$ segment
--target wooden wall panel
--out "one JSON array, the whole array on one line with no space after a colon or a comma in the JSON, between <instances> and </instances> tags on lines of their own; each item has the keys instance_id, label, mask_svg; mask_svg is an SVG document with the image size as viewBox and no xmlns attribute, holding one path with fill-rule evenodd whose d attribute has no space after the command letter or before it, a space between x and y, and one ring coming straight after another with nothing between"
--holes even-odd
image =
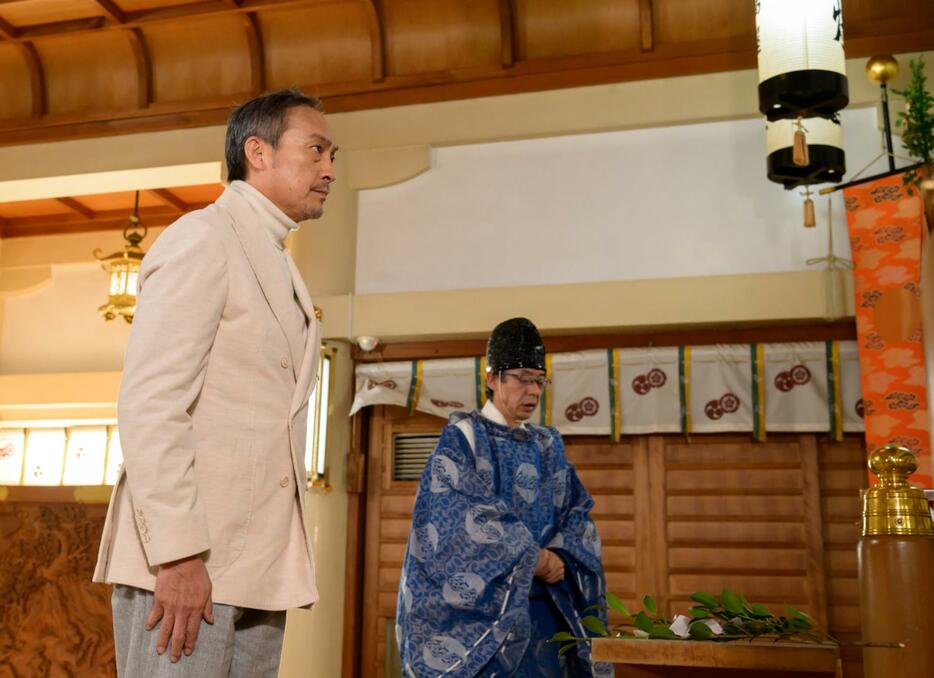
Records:
<instances>
[{"instance_id":1,"label":"wooden wall panel","mask_svg":"<svg viewBox=\"0 0 934 678\"><path fill-rule=\"evenodd\" d=\"M0 44L0 71L3 75L3 95L0 99L0 119L9 118L28 118L32 112L31 83L29 69L20 48L16 45L8 44Z\"/></svg>"},{"instance_id":2,"label":"wooden wall panel","mask_svg":"<svg viewBox=\"0 0 934 678\"><path fill-rule=\"evenodd\" d=\"M155 101L160 103L187 100L197 101L222 95L235 95L250 91L250 72L251 66L248 40L240 18L236 16L219 16L206 18L191 19L184 22L154 24L142 30L153 62L153 93Z\"/></svg>"},{"instance_id":3,"label":"wooden wall panel","mask_svg":"<svg viewBox=\"0 0 934 678\"><path fill-rule=\"evenodd\" d=\"M523 60L539 59L640 49L639 15L639 0L591 0L586 3L570 3L565 0L515 0L515 19L518 57Z\"/></svg>"},{"instance_id":4,"label":"wooden wall panel","mask_svg":"<svg viewBox=\"0 0 934 678\"><path fill-rule=\"evenodd\" d=\"M740 39L743 43L752 39L754 48L755 7L753 2L742 0L717 0L710 2L700 3L695 0L654 0L654 10L656 39L659 46L703 42L720 39Z\"/></svg>"},{"instance_id":5,"label":"wooden wall panel","mask_svg":"<svg viewBox=\"0 0 934 678\"><path fill-rule=\"evenodd\" d=\"M501 61L501 35L499 13L497 0L449 0L427 3L422 0L382 0L380 4L385 31L394 37L386 46L386 75L406 75L481 68L499 68Z\"/></svg>"},{"instance_id":6,"label":"wooden wall panel","mask_svg":"<svg viewBox=\"0 0 934 678\"><path fill-rule=\"evenodd\" d=\"M45 77L48 111L50 115L78 113L99 108L114 110L136 108L138 89L137 73L133 54L126 36L119 32L109 32L90 35L80 41L59 38L35 43Z\"/></svg>"},{"instance_id":7,"label":"wooden wall panel","mask_svg":"<svg viewBox=\"0 0 934 678\"><path fill-rule=\"evenodd\" d=\"M106 509L106 505L44 504L24 504L0 502L0 662L0 675L18 677L59 676L73 678L106 678L116 675L115 670L109 587L90 583Z\"/></svg>"},{"instance_id":8,"label":"wooden wall panel","mask_svg":"<svg viewBox=\"0 0 934 678\"><path fill-rule=\"evenodd\" d=\"M372 65L372 46L363 5L356 3L299 9L288 11L270 11L257 14L264 36L268 84L270 88L329 83L370 81ZM294 57L299 51L302 55L301 60Z\"/></svg>"},{"instance_id":9,"label":"wooden wall panel","mask_svg":"<svg viewBox=\"0 0 934 678\"><path fill-rule=\"evenodd\" d=\"M567 437L567 454L595 499L593 515L603 542L603 561L609 588L628 605L639 608L642 594L654 595L663 614L685 613L691 592L705 590L718 594L724 587L743 592L750 600L771 605L788 603L806 611L838 638L853 639L860 637L855 547L858 536L858 489L865 486L864 449L859 437L836 444L812 435L775 435L766 443L754 443L745 435L695 436L689 443L679 436L640 436L615 444L600 438ZM367 558L364 568L364 600L377 602L365 609L361 676L384 676L387 628L392 628L397 588L417 483L393 483L390 478L392 432L439 432L444 421L421 414L410 417L402 408L374 407L368 490ZM844 649L846 678L862 676L859 651Z\"/></svg>"},{"instance_id":10,"label":"wooden wall panel","mask_svg":"<svg viewBox=\"0 0 934 678\"><path fill-rule=\"evenodd\" d=\"M823 544L826 568L828 607L828 631L842 641L860 640L859 596L856 553L861 515L859 494L853 490L868 487L864 448L860 440L850 438L841 443L832 444L822 440L819 446L819 459L821 494L823 517ZM862 656L860 648L842 647L842 654L848 676L862 677Z\"/></svg>"}]
</instances>

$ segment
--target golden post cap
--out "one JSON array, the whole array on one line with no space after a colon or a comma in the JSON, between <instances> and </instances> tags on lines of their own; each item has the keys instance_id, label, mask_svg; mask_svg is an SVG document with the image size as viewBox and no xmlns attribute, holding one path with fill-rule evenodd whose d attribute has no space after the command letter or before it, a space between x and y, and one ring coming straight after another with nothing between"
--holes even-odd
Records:
<instances>
[{"instance_id":1,"label":"golden post cap","mask_svg":"<svg viewBox=\"0 0 934 678\"><path fill-rule=\"evenodd\" d=\"M885 84L895 79L899 69L897 60L892 55L875 55L868 60L865 68L867 76L871 82L881 85Z\"/></svg>"},{"instance_id":2,"label":"golden post cap","mask_svg":"<svg viewBox=\"0 0 934 678\"><path fill-rule=\"evenodd\" d=\"M913 535L934 536L934 528L926 499L922 490L911 485L907 479L917 468L916 457L909 449L890 443L874 451L869 455L868 464L869 470L879 478L879 484L863 492L862 535Z\"/></svg>"}]
</instances>

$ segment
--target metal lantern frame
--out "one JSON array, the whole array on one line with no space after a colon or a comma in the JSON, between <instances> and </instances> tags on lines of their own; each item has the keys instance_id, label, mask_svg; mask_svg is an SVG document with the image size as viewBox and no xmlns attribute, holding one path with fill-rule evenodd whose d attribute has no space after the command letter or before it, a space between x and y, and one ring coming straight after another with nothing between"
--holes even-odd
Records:
<instances>
[{"instance_id":1,"label":"metal lantern frame","mask_svg":"<svg viewBox=\"0 0 934 678\"><path fill-rule=\"evenodd\" d=\"M139 217L139 190L135 197L134 211L123 231L123 236L126 243L123 250L104 256L99 248L94 250L93 254L100 261L102 269L109 274L108 302L98 308L98 312L108 322L120 316L128 323L132 323L136 307L137 284L140 267L145 254L139 245L148 233L147 227L141 224Z\"/></svg>"}]
</instances>

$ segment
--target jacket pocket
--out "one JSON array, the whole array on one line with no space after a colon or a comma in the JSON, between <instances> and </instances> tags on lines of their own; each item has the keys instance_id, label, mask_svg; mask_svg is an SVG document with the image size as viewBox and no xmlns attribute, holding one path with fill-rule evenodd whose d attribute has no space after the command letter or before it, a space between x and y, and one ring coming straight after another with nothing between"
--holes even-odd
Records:
<instances>
[{"instance_id":1,"label":"jacket pocket","mask_svg":"<svg viewBox=\"0 0 934 678\"><path fill-rule=\"evenodd\" d=\"M210 540L210 549L206 559L207 566L213 570L231 565L244 551L247 533L252 519L255 481L254 474L253 444L251 439L228 439L206 436L197 449L195 457L195 470L198 480L199 499L205 512Z\"/></svg>"}]
</instances>

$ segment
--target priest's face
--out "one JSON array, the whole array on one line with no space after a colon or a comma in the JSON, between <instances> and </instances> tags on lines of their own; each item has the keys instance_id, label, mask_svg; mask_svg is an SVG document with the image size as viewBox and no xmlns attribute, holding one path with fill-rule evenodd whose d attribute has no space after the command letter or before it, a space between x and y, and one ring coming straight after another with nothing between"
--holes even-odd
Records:
<instances>
[{"instance_id":1,"label":"priest's face","mask_svg":"<svg viewBox=\"0 0 934 678\"><path fill-rule=\"evenodd\" d=\"M515 369L496 374L487 373L487 384L493 391L493 403L505 418L510 426L515 426L530 418L538 405L544 388L546 375L544 371L535 369Z\"/></svg>"}]
</instances>

